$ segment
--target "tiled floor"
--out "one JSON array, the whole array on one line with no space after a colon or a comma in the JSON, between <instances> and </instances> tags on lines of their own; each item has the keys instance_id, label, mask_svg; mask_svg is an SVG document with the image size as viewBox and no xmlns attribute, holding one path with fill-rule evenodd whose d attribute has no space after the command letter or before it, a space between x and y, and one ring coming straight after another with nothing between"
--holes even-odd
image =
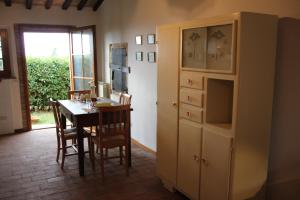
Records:
<instances>
[{"instance_id":1,"label":"tiled floor","mask_svg":"<svg viewBox=\"0 0 300 200\"><path fill-rule=\"evenodd\" d=\"M31 199L88 200L101 199L101 200L148 199L186 199L177 193L174 194L169 192L164 188L155 174L155 156L135 146L132 149L132 166L129 177L126 177L124 167L120 166L118 160L112 160L108 162L105 167L106 180L102 183L99 165L96 165L95 172L91 168L90 162L87 155L85 162L85 177L79 177L78 172L77 156L66 157L64 172L61 170L59 164L55 161L56 151L56 138L54 129L47 129L45 130L38 130L21 134L0 137L0 199L27 200Z\"/></svg>"}]
</instances>

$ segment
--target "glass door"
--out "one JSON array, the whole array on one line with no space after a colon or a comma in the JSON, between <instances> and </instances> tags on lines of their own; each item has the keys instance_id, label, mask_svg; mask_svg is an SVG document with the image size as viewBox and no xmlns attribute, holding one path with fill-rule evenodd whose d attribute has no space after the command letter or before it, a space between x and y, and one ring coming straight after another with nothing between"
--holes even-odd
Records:
<instances>
[{"instance_id":1,"label":"glass door","mask_svg":"<svg viewBox=\"0 0 300 200\"><path fill-rule=\"evenodd\" d=\"M95 26L90 26L86 27L82 27L71 30L71 60L72 58L71 67L71 90L86 90L90 89L89 82L94 81L97 83L96 72L95 48L95 37L94 39L95 31Z\"/></svg>"}]
</instances>

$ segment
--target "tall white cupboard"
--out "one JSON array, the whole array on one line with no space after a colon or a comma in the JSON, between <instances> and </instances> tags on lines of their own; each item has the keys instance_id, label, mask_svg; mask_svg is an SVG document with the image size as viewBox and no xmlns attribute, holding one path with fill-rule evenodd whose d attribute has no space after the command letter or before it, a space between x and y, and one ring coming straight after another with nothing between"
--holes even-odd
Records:
<instances>
[{"instance_id":1,"label":"tall white cupboard","mask_svg":"<svg viewBox=\"0 0 300 200\"><path fill-rule=\"evenodd\" d=\"M166 188L179 190L191 199L210 200L238 200L252 198L263 189L267 178L269 147L269 141L271 125L273 91L276 49L277 23L277 16L245 12L223 16L157 27L158 82L157 109L157 173Z\"/></svg>"}]
</instances>

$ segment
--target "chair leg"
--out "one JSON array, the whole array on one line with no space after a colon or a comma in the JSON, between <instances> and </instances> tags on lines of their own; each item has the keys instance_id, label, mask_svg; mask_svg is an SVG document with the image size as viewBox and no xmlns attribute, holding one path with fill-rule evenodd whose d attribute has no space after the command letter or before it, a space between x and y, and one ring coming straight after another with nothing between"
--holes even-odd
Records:
<instances>
[{"instance_id":1,"label":"chair leg","mask_svg":"<svg viewBox=\"0 0 300 200\"><path fill-rule=\"evenodd\" d=\"M57 153L56 162L60 161L59 160L60 150L60 138L58 134L57 136Z\"/></svg>"},{"instance_id":2,"label":"chair leg","mask_svg":"<svg viewBox=\"0 0 300 200\"><path fill-rule=\"evenodd\" d=\"M64 167L64 165L66 150L66 141L62 141L62 158L61 169L65 168Z\"/></svg>"},{"instance_id":3,"label":"chair leg","mask_svg":"<svg viewBox=\"0 0 300 200\"><path fill-rule=\"evenodd\" d=\"M104 148L100 147L100 158L101 172L103 182L104 180L104 156L103 153L104 155L103 149Z\"/></svg>"},{"instance_id":4,"label":"chair leg","mask_svg":"<svg viewBox=\"0 0 300 200\"><path fill-rule=\"evenodd\" d=\"M108 156L108 148L105 149L105 155L107 159Z\"/></svg>"},{"instance_id":5,"label":"chair leg","mask_svg":"<svg viewBox=\"0 0 300 200\"><path fill-rule=\"evenodd\" d=\"M95 154L94 143L90 137L90 145L89 143L90 147L89 149L90 153L90 157L92 165L92 168L94 171L95 167Z\"/></svg>"},{"instance_id":6,"label":"chair leg","mask_svg":"<svg viewBox=\"0 0 300 200\"><path fill-rule=\"evenodd\" d=\"M121 145L119 148L120 160L120 165L122 165L123 161L122 163L123 159L123 148Z\"/></svg>"},{"instance_id":7,"label":"chair leg","mask_svg":"<svg viewBox=\"0 0 300 200\"><path fill-rule=\"evenodd\" d=\"M128 154L129 156L129 151L127 143L126 142L125 149L125 164L126 174L128 177L129 173L129 158Z\"/></svg>"}]
</instances>

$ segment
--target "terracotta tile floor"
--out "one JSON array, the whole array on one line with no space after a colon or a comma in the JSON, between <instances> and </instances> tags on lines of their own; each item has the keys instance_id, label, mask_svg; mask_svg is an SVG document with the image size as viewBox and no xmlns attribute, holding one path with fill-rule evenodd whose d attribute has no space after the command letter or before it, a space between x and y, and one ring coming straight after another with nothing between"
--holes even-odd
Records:
<instances>
[{"instance_id":1,"label":"terracotta tile floor","mask_svg":"<svg viewBox=\"0 0 300 200\"><path fill-rule=\"evenodd\" d=\"M47 130L39 130L21 134L0 137L0 200L9 199L17 200L26 199L41 199L92 200L97 199L108 200L119 199L117 200L130 199L154 199L185 199L182 195L175 193L170 193L164 188L155 174L155 156L135 146L132 149L132 166L129 177L126 177L124 168L120 165L118 160L112 160L108 162L105 167L106 180L102 183L99 165L96 165L95 171L92 170L88 156L85 161L85 177L79 177L78 172L77 156L66 157L64 172L61 170L59 164L55 161L56 151L56 138L54 129Z\"/></svg>"}]
</instances>

